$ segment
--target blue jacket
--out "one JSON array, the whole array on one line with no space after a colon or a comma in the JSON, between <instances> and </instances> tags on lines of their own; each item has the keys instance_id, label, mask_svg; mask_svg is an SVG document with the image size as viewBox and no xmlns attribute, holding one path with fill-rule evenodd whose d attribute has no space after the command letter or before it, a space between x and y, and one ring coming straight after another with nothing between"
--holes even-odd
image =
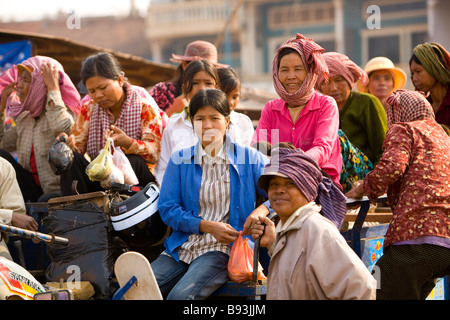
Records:
<instances>
[{"instance_id":1,"label":"blue jacket","mask_svg":"<svg viewBox=\"0 0 450 320\"><path fill-rule=\"evenodd\" d=\"M165 171L163 182L161 187L158 208L163 222L174 230L165 241L166 252L170 254L178 261L178 255L176 249L184 243L192 233L199 234L199 226L202 218L198 216L199 206L199 196L202 174L202 170L200 162L200 142L194 146L174 152ZM265 192L257 187L257 181L269 159L257 150L253 148L234 143L227 135L225 145L230 165L230 195L229 224L238 231L242 231L245 220L255 208L256 192L266 197Z\"/></svg>"}]
</instances>

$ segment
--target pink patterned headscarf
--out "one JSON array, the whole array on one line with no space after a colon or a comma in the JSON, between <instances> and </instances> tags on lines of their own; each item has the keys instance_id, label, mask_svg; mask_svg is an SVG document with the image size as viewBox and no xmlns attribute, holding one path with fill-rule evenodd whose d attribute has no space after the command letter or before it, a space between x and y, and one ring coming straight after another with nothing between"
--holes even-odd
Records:
<instances>
[{"instance_id":1,"label":"pink patterned headscarf","mask_svg":"<svg viewBox=\"0 0 450 320\"><path fill-rule=\"evenodd\" d=\"M351 60L345 55L340 53L334 52L328 52L323 54L323 57L328 67L330 73L330 77L341 76L348 82L351 88L353 88L353 85L359 80L362 84L366 86L369 80L366 72L355 63ZM326 79L319 75L316 84L316 89L319 90L322 84Z\"/></svg>"},{"instance_id":2,"label":"pink patterned headscarf","mask_svg":"<svg viewBox=\"0 0 450 320\"><path fill-rule=\"evenodd\" d=\"M7 100L6 112L8 116L15 117L25 111L29 111L32 117L38 117L44 110L46 102L48 90L41 74L41 68L44 63L49 63L57 67L59 71L59 82L62 99L67 106L77 115L81 107L80 100L81 98L76 88L70 78L64 71L63 67L59 62L52 58L43 56L34 56L22 62L22 65L32 68L31 79L32 77L30 88L27 97L22 104L14 91ZM1 91L10 83L18 80L18 71L15 65L0 77L0 89Z\"/></svg>"},{"instance_id":3,"label":"pink patterned headscarf","mask_svg":"<svg viewBox=\"0 0 450 320\"><path fill-rule=\"evenodd\" d=\"M403 89L400 89L393 92L386 101L388 105L386 108L387 122L388 126L400 122L407 122L421 120L429 118L435 118L434 112L432 107L422 92Z\"/></svg>"},{"instance_id":4,"label":"pink patterned headscarf","mask_svg":"<svg viewBox=\"0 0 450 320\"><path fill-rule=\"evenodd\" d=\"M296 37L288 40L280 46L275 55L272 66L274 87L278 95L287 103L293 105L302 105L307 103L311 97L314 91L314 87L319 74L328 80L329 75L327 66L322 56L324 49L313 41L312 39L306 39L302 34L297 34ZM286 48L292 48L301 56L303 63L308 72L306 77L300 89L294 93L288 93L280 81L278 77L279 53Z\"/></svg>"}]
</instances>

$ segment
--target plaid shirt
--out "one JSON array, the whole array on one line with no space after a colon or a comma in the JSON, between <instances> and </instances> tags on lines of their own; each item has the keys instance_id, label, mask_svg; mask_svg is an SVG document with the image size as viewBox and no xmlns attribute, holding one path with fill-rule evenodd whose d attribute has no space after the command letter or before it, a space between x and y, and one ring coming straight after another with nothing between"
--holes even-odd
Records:
<instances>
[{"instance_id":1,"label":"plaid shirt","mask_svg":"<svg viewBox=\"0 0 450 320\"><path fill-rule=\"evenodd\" d=\"M34 148L37 170L42 189L44 193L56 192L60 191L60 177L54 174L48 162L48 153L54 142L57 135L62 132L69 133L74 121L74 115L65 105L58 90L48 92L45 110L41 115L35 118L31 117L28 111L23 112L14 119L16 125L11 127L5 131L5 114L0 115L0 148L10 152L16 151L19 164L26 170L31 171L30 165L31 149ZM54 108L50 107L49 102L53 100Z\"/></svg>"}]
</instances>

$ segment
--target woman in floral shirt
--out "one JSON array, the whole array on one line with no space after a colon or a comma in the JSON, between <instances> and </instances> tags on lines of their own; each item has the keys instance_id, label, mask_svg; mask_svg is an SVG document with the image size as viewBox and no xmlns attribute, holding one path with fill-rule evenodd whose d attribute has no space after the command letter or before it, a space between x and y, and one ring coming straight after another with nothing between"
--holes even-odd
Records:
<instances>
[{"instance_id":1,"label":"woman in floral shirt","mask_svg":"<svg viewBox=\"0 0 450 320\"><path fill-rule=\"evenodd\" d=\"M112 138L115 147L120 147L130 161L141 187L155 181L153 170L159 158L162 126L160 114L147 100L143 98L135 88L125 81L119 63L110 53L100 53L89 57L84 60L81 71L82 81L92 99L84 103L70 135L65 137L68 144L74 151L74 163L70 169L61 175L61 190L63 195L72 195L72 181L78 180L77 192L82 193L97 191L102 189L99 182L89 180L85 170L89 163L83 155L87 153L91 160L95 159L104 147L106 137Z\"/></svg>"},{"instance_id":2,"label":"woman in floral shirt","mask_svg":"<svg viewBox=\"0 0 450 320\"><path fill-rule=\"evenodd\" d=\"M386 109L388 129L383 147L384 153L372 172L367 175L363 183L346 194L349 197L360 197L365 193L373 203L382 194L387 193L393 216L385 237L383 255L377 263L381 276L377 299L425 299L434 287L434 279L450 275L450 139L439 124L435 121L433 109L422 93L404 90L397 90L387 99L388 105Z\"/></svg>"}]
</instances>

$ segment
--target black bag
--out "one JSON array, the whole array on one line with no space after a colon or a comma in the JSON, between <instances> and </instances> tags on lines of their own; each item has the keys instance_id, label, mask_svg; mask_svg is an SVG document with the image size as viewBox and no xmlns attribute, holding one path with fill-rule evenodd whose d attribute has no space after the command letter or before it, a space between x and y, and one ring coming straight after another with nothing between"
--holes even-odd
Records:
<instances>
[{"instance_id":1,"label":"black bag","mask_svg":"<svg viewBox=\"0 0 450 320\"><path fill-rule=\"evenodd\" d=\"M54 245L46 247L50 262L45 275L47 281L58 282L62 279L72 281L78 276L74 273L79 271L80 281L88 281L93 285L95 292L94 299L109 299L116 288L112 280L114 263L121 252L120 243L114 240L108 215L103 208L91 199L85 199L64 203L64 198L75 198L87 195L80 195L53 199L49 200L49 215L43 219L43 227L46 233L52 233L58 236L68 238L69 242L68 246ZM108 197L102 192L95 192L104 195L103 201L108 202ZM52 200L59 202L59 205L51 205Z\"/></svg>"}]
</instances>

